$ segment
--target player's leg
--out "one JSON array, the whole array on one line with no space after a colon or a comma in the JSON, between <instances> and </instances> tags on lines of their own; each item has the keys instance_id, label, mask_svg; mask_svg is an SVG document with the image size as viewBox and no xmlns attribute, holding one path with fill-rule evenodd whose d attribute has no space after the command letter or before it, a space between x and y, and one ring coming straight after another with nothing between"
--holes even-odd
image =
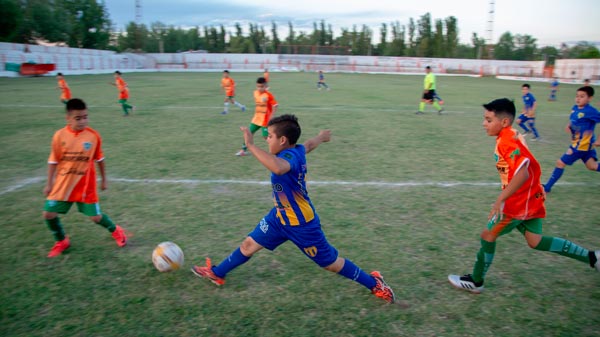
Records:
<instances>
[{"instance_id":1,"label":"player's leg","mask_svg":"<svg viewBox=\"0 0 600 337\"><path fill-rule=\"evenodd\" d=\"M462 276L456 275L449 275L448 278L451 284L457 288L468 291L472 293L478 294L482 292L484 288L483 283L487 272L493 261L496 247L496 241L499 236L509 233L522 222L505 216L500 221L495 218L488 221L487 228L481 232L481 246L476 256L476 261L474 265L472 274L467 274Z\"/></svg>"},{"instance_id":2,"label":"player's leg","mask_svg":"<svg viewBox=\"0 0 600 337\"><path fill-rule=\"evenodd\" d=\"M245 263L257 252L264 248L273 250L288 239L278 230L278 224L273 221L278 221L275 215L276 211L274 209L260 221L255 228L244 240L241 245L219 264L215 266L212 265L210 258L206 258L206 266L192 266L192 272L200 277L206 278L217 285L223 285L225 282L225 278L228 273L239 266Z\"/></svg>"},{"instance_id":3,"label":"player's leg","mask_svg":"<svg viewBox=\"0 0 600 337\"><path fill-rule=\"evenodd\" d=\"M109 216L101 212L99 203L94 203L90 204L86 203L77 203L78 211L89 217L93 222L105 228L109 231L119 247L125 246L127 242L127 236L125 232L122 227L117 224L115 224Z\"/></svg>"},{"instance_id":4,"label":"player's leg","mask_svg":"<svg viewBox=\"0 0 600 337\"><path fill-rule=\"evenodd\" d=\"M589 153L583 158L582 159L589 170L594 171L600 172L600 165L598 162L595 149L593 149L587 152Z\"/></svg>"},{"instance_id":5,"label":"player's leg","mask_svg":"<svg viewBox=\"0 0 600 337\"><path fill-rule=\"evenodd\" d=\"M591 251L572 242L563 238L542 235L542 219L531 219L523 222L523 226L518 229L523 233L530 248L541 251L547 251L571 258L589 264L592 268L596 267L597 257L594 251Z\"/></svg>"},{"instance_id":6,"label":"player's leg","mask_svg":"<svg viewBox=\"0 0 600 337\"><path fill-rule=\"evenodd\" d=\"M243 113L244 111L245 113L246 108L245 106L234 99L232 95L231 100L233 103L235 105L241 109Z\"/></svg>"},{"instance_id":7,"label":"player's leg","mask_svg":"<svg viewBox=\"0 0 600 337\"><path fill-rule=\"evenodd\" d=\"M220 113L223 114L227 114L229 111L229 107L231 99L229 96L226 96L224 100L224 110Z\"/></svg>"},{"instance_id":8,"label":"player's leg","mask_svg":"<svg viewBox=\"0 0 600 337\"><path fill-rule=\"evenodd\" d=\"M531 132L527 127L526 124L527 119L528 121L528 117L523 114L522 114L517 118L517 122L518 124L525 132L527 134Z\"/></svg>"},{"instance_id":9,"label":"player's leg","mask_svg":"<svg viewBox=\"0 0 600 337\"><path fill-rule=\"evenodd\" d=\"M536 140L539 138L539 134L536 127L535 126L535 118L529 118L527 122L527 124L533 133L534 134L534 138L532 139Z\"/></svg>"},{"instance_id":10,"label":"player's leg","mask_svg":"<svg viewBox=\"0 0 600 337\"><path fill-rule=\"evenodd\" d=\"M557 160L556 165L549 179L543 186L546 193L550 193L555 183L563 176L564 170L567 165L570 166L582 156L582 153L579 151L575 151L571 148L569 148L566 153L563 154L560 159Z\"/></svg>"},{"instance_id":11,"label":"player's leg","mask_svg":"<svg viewBox=\"0 0 600 337\"><path fill-rule=\"evenodd\" d=\"M43 213L43 217L55 240L55 244L47 255L49 257L54 257L59 255L70 246L70 241L64 230L63 226L58 215L59 214L66 214L73 203L50 200L46 200Z\"/></svg>"}]
</instances>

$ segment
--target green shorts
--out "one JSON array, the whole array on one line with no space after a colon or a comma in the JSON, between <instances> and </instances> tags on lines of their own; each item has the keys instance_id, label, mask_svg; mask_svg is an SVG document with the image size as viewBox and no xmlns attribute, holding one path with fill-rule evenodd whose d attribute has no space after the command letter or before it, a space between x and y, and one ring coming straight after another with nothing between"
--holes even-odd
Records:
<instances>
[{"instance_id":1,"label":"green shorts","mask_svg":"<svg viewBox=\"0 0 600 337\"><path fill-rule=\"evenodd\" d=\"M542 234L542 225L543 219L539 218L525 220L513 219L509 217L505 216L502 220L498 221L497 222L495 218L488 222L487 226L489 231L494 233L498 237L505 234L509 233L516 228L520 232L523 234L527 231L536 234Z\"/></svg>"},{"instance_id":2,"label":"green shorts","mask_svg":"<svg viewBox=\"0 0 600 337\"><path fill-rule=\"evenodd\" d=\"M127 99L119 99L118 103L123 104L127 103Z\"/></svg>"},{"instance_id":3,"label":"green shorts","mask_svg":"<svg viewBox=\"0 0 600 337\"><path fill-rule=\"evenodd\" d=\"M66 214L70 209L74 202L59 201L53 200L46 200L44 207L44 211L62 214ZM76 202L77 206L79 212L87 216L93 216L102 215L99 203L94 203L92 204Z\"/></svg>"},{"instance_id":4,"label":"green shorts","mask_svg":"<svg viewBox=\"0 0 600 337\"><path fill-rule=\"evenodd\" d=\"M257 125L253 123L252 122L249 126L249 129L252 134L253 134L259 129L261 129L263 138L268 136L268 128Z\"/></svg>"}]
</instances>

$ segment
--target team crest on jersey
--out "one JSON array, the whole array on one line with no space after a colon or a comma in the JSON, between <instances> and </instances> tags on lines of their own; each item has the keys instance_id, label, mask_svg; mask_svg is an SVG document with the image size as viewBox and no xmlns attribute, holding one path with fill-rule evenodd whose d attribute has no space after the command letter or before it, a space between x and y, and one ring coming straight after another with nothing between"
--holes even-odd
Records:
<instances>
[{"instance_id":1,"label":"team crest on jersey","mask_svg":"<svg viewBox=\"0 0 600 337\"><path fill-rule=\"evenodd\" d=\"M306 254L311 257L315 257L316 256L318 251L316 247L314 246L310 246L312 247L307 247L303 249Z\"/></svg>"},{"instance_id":2,"label":"team crest on jersey","mask_svg":"<svg viewBox=\"0 0 600 337\"><path fill-rule=\"evenodd\" d=\"M577 116L579 117L577 118L583 118L585 114L584 112L579 112Z\"/></svg>"},{"instance_id":3,"label":"team crest on jersey","mask_svg":"<svg viewBox=\"0 0 600 337\"><path fill-rule=\"evenodd\" d=\"M259 224L259 226L260 230L264 233L267 233L268 229L268 224L264 218L262 218Z\"/></svg>"},{"instance_id":4,"label":"team crest on jersey","mask_svg":"<svg viewBox=\"0 0 600 337\"><path fill-rule=\"evenodd\" d=\"M83 145L85 151L86 149L86 151L91 149L92 145L92 143L90 142L84 142Z\"/></svg>"}]
</instances>

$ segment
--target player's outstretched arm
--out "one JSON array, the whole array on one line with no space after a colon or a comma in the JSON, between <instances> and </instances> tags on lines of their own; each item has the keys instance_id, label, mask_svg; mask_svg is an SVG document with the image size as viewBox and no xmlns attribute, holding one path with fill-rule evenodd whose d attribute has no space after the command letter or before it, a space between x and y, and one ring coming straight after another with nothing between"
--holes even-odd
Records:
<instances>
[{"instance_id":1,"label":"player's outstretched arm","mask_svg":"<svg viewBox=\"0 0 600 337\"><path fill-rule=\"evenodd\" d=\"M291 168L289 162L272 154L267 152L254 144L253 140L253 136L248 127L240 127L240 128L244 134L244 138L247 148L258 161L269 170L277 175L281 175L287 173Z\"/></svg>"},{"instance_id":2,"label":"player's outstretched arm","mask_svg":"<svg viewBox=\"0 0 600 337\"><path fill-rule=\"evenodd\" d=\"M312 138L305 141L304 145L307 154L309 153L316 148L322 143L325 142L329 142L331 139L331 130L322 130L318 135Z\"/></svg>"}]
</instances>

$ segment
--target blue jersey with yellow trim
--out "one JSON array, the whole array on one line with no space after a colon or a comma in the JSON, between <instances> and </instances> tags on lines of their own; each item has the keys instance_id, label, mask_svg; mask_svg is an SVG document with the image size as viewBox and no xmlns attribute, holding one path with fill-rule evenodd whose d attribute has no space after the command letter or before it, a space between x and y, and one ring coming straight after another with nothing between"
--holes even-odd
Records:
<instances>
[{"instance_id":1,"label":"blue jersey with yellow trim","mask_svg":"<svg viewBox=\"0 0 600 337\"><path fill-rule=\"evenodd\" d=\"M594 132L596 123L600 123L600 112L595 108L589 104L588 104L581 108L576 105L573 106L570 116L570 128L572 135L572 142L571 147L576 150L581 151L588 151L592 149L592 145L596 139Z\"/></svg>"},{"instance_id":2,"label":"blue jersey with yellow trim","mask_svg":"<svg viewBox=\"0 0 600 337\"><path fill-rule=\"evenodd\" d=\"M304 224L318 217L309 197L306 187L306 176L307 172L306 157L306 151L304 145L297 145L294 147L282 151L276 156L287 161L290 165L290 170L286 173L282 175L271 174L271 179L273 194L273 199L277 213L277 217L283 225L289 225L294 226Z\"/></svg>"}]
</instances>

